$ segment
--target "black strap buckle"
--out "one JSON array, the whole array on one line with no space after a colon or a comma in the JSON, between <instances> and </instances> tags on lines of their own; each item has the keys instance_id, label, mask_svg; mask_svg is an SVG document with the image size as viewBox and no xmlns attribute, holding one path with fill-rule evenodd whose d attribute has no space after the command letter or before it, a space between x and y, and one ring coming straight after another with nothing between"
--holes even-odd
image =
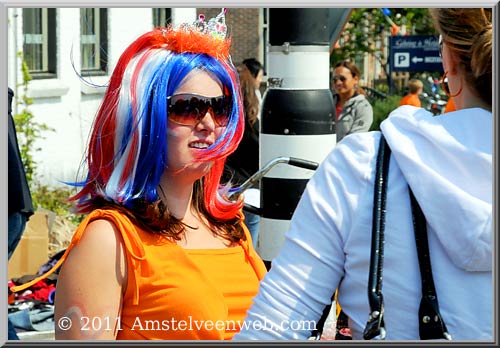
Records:
<instances>
[{"instance_id":1,"label":"black strap buckle","mask_svg":"<svg viewBox=\"0 0 500 348\"><path fill-rule=\"evenodd\" d=\"M448 331L446 326L439 312L437 300L434 296L423 296L420 303L419 312L419 331L420 339L424 340L441 339L451 340L452 338Z\"/></svg>"},{"instance_id":2,"label":"black strap buckle","mask_svg":"<svg viewBox=\"0 0 500 348\"><path fill-rule=\"evenodd\" d=\"M370 340L378 336L381 340L385 339L386 335L383 307L381 311L375 311L377 310L371 312L363 333L363 338L366 340Z\"/></svg>"}]
</instances>

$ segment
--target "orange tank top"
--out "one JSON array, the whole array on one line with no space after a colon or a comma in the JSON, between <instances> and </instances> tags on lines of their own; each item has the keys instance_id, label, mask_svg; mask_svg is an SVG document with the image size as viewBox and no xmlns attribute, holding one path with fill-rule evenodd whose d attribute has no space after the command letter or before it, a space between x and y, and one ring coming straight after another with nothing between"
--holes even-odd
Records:
<instances>
[{"instance_id":1,"label":"orange tank top","mask_svg":"<svg viewBox=\"0 0 500 348\"><path fill-rule=\"evenodd\" d=\"M123 300L120 327L117 336L117 340L228 340L237 332L258 290L259 282L267 271L262 261L253 248L247 227L243 225L247 239L235 247L220 249L185 249L162 236L156 235L143 230L121 213L114 210L95 210L87 216L75 232L70 245L61 259L49 272L27 284L11 288L15 292L28 287L52 273L61 265L74 245L78 243L87 225L92 221L98 219L106 219L112 221L118 228L122 235L126 252L127 268L127 285Z\"/></svg>"}]
</instances>

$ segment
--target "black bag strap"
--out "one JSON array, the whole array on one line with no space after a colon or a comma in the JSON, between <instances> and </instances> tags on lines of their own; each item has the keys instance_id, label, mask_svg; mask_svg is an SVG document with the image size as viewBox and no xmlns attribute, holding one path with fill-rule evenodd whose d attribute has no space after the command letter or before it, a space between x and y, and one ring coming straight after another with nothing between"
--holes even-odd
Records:
<instances>
[{"instance_id":1,"label":"black bag strap","mask_svg":"<svg viewBox=\"0 0 500 348\"><path fill-rule=\"evenodd\" d=\"M374 202L373 207L372 230L370 265L368 285L368 296L370 308L370 315L363 333L363 338L368 341L380 335L380 339L384 339L386 335L384 316L384 308L382 290L382 276L384 249L383 251L384 240L386 201L389 164L391 151L387 144L383 135L381 135L377 157L374 190Z\"/></svg>"},{"instance_id":2,"label":"black bag strap","mask_svg":"<svg viewBox=\"0 0 500 348\"><path fill-rule=\"evenodd\" d=\"M369 340L378 336L383 340L386 335L384 319L384 308L382 290L383 253L387 188L389 161L391 151L382 133L377 158L375 180L371 251L368 287L368 296L370 307L370 314L363 335L364 339ZM421 340L436 339L443 339L451 340L451 336L448 331L439 311L439 307L433 279L428 244L426 222L425 217L409 186L412 215L422 287L422 297L418 313L419 323L419 335Z\"/></svg>"},{"instance_id":3,"label":"black bag strap","mask_svg":"<svg viewBox=\"0 0 500 348\"><path fill-rule=\"evenodd\" d=\"M322 314L320 318L317 322L316 324L316 328L312 331L311 335L311 339L314 340L320 340L323 332L325 323L327 318L330 313L331 308L334 300L335 293L334 293L329 304L325 306Z\"/></svg>"},{"instance_id":4,"label":"black bag strap","mask_svg":"<svg viewBox=\"0 0 500 348\"><path fill-rule=\"evenodd\" d=\"M451 336L448 332L447 328L440 314L438 301L433 279L429 250L428 246L427 229L425 217L411 189L409 188L416 245L421 277L422 295L418 313L419 323L419 335L421 340L438 339L442 339L451 340Z\"/></svg>"}]
</instances>

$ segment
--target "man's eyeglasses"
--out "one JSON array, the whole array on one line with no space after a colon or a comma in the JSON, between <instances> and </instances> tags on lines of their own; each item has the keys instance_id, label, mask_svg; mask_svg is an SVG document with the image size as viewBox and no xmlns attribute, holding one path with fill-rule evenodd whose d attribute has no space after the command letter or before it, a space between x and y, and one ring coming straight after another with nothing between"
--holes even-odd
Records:
<instances>
[{"instance_id":1,"label":"man's eyeglasses","mask_svg":"<svg viewBox=\"0 0 500 348\"><path fill-rule=\"evenodd\" d=\"M207 97L194 94L177 94L167 98L168 119L177 124L189 126L196 126L203 118L209 109L211 109L213 119L216 125L222 127L227 126L229 120L231 109L232 100L230 96Z\"/></svg>"},{"instance_id":2,"label":"man's eyeglasses","mask_svg":"<svg viewBox=\"0 0 500 348\"><path fill-rule=\"evenodd\" d=\"M339 80L343 83L344 82L348 79L344 76L335 76L332 78L332 82L335 83Z\"/></svg>"}]
</instances>

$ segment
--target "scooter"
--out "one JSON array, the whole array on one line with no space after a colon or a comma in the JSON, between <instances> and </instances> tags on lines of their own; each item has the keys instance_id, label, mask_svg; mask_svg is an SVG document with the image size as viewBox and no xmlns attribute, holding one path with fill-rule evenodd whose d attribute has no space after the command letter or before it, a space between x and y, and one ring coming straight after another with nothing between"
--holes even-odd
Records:
<instances>
[{"instance_id":1,"label":"scooter","mask_svg":"<svg viewBox=\"0 0 500 348\"><path fill-rule=\"evenodd\" d=\"M434 115L438 115L443 113L445 109L447 102L447 101L441 99L440 95L436 93L434 96L430 96L426 93L425 92L421 94L421 96L423 103L424 108L429 111Z\"/></svg>"},{"instance_id":2,"label":"scooter","mask_svg":"<svg viewBox=\"0 0 500 348\"><path fill-rule=\"evenodd\" d=\"M420 96L423 108L430 112L434 115L439 115L443 113L446 107L447 100L442 98L443 96L441 92L442 88L441 84L439 80L430 76L425 80L423 81L424 85L424 92Z\"/></svg>"}]
</instances>

